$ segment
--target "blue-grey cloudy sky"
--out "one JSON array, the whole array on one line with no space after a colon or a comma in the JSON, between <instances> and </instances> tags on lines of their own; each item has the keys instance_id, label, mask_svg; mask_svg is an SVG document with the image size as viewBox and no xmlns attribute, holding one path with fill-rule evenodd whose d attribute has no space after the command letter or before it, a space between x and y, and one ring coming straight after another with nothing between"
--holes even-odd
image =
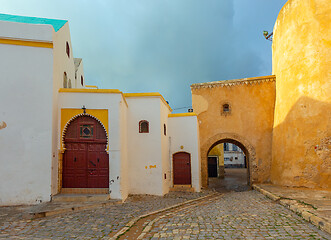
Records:
<instances>
[{"instance_id":1,"label":"blue-grey cloudy sky","mask_svg":"<svg viewBox=\"0 0 331 240\"><path fill-rule=\"evenodd\" d=\"M101 88L115 88L125 92L160 92L174 109L190 106L191 102L190 84L195 83L224 80L238 78L261 76L271 74L271 42L263 38L262 31L267 30L271 32L280 9L287 0L107 0L0 0L0 12L10 14L51 18L69 20L74 56L83 58L87 84L97 85ZM187 111L184 109L175 111Z\"/></svg>"}]
</instances>

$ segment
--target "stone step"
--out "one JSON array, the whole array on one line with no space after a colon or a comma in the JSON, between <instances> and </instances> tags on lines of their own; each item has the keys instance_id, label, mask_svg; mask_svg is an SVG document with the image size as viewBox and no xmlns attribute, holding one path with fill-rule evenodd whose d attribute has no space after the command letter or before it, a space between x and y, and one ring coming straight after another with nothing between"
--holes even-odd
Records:
<instances>
[{"instance_id":1,"label":"stone step","mask_svg":"<svg viewBox=\"0 0 331 240\"><path fill-rule=\"evenodd\" d=\"M190 185L174 185L171 189L170 187L170 191L175 192L195 192L195 189Z\"/></svg>"},{"instance_id":2,"label":"stone step","mask_svg":"<svg viewBox=\"0 0 331 240\"><path fill-rule=\"evenodd\" d=\"M108 194L65 194L61 193L61 194L54 195L52 198L52 202L99 202L106 201L110 199L110 195Z\"/></svg>"},{"instance_id":3,"label":"stone step","mask_svg":"<svg viewBox=\"0 0 331 240\"><path fill-rule=\"evenodd\" d=\"M61 191L61 193L68 194L107 194L109 193L109 189L107 188L62 188Z\"/></svg>"}]
</instances>

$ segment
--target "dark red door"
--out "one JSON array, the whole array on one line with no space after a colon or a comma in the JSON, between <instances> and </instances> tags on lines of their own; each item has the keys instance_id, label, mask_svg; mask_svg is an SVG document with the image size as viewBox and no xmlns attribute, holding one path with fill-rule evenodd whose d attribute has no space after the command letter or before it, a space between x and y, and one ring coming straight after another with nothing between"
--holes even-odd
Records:
<instances>
[{"instance_id":1,"label":"dark red door","mask_svg":"<svg viewBox=\"0 0 331 240\"><path fill-rule=\"evenodd\" d=\"M191 166L190 153L180 152L173 155L173 164L174 180L174 184L177 185L190 185L191 183Z\"/></svg>"},{"instance_id":2,"label":"dark red door","mask_svg":"<svg viewBox=\"0 0 331 240\"><path fill-rule=\"evenodd\" d=\"M88 147L88 151L87 155L88 163L87 162L88 170L88 175L87 180L88 184L88 188L108 188L109 165L108 156L105 150L106 145L102 144L89 144Z\"/></svg>"},{"instance_id":3,"label":"dark red door","mask_svg":"<svg viewBox=\"0 0 331 240\"><path fill-rule=\"evenodd\" d=\"M81 143L66 143L66 150L64 154L63 169L63 188L85 188L87 184L86 158L86 154L87 144Z\"/></svg>"},{"instance_id":4,"label":"dark red door","mask_svg":"<svg viewBox=\"0 0 331 240\"><path fill-rule=\"evenodd\" d=\"M82 116L73 120L67 129L64 140L66 149L64 153L63 164L63 188L108 188L109 178L109 158L106 151L107 139L106 132L98 121L88 116Z\"/></svg>"}]
</instances>

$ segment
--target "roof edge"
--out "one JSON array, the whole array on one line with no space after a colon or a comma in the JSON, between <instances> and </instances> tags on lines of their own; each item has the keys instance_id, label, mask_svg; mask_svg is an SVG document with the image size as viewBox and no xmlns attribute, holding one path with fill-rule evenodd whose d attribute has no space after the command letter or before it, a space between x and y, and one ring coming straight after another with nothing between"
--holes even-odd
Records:
<instances>
[{"instance_id":1,"label":"roof edge","mask_svg":"<svg viewBox=\"0 0 331 240\"><path fill-rule=\"evenodd\" d=\"M272 82L276 81L276 76L274 75L270 75L268 76L264 76L248 78L236 79L230 80L226 80L211 82L199 83L193 84L191 85L191 89L194 89L211 87L222 86L220 87L226 86L230 86L246 84L246 85L255 83L268 82Z\"/></svg>"}]
</instances>

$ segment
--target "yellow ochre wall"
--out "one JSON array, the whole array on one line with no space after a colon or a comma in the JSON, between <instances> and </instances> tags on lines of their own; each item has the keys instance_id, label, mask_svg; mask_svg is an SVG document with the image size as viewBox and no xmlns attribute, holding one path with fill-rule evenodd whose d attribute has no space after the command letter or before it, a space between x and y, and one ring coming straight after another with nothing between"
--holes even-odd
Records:
<instances>
[{"instance_id":1,"label":"yellow ochre wall","mask_svg":"<svg viewBox=\"0 0 331 240\"><path fill-rule=\"evenodd\" d=\"M331 188L331 64L331 5L330 0L289 0L280 12L274 28L273 51L273 73L276 77L276 96L273 137L271 181L275 184L300 187L321 188Z\"/></svg>"},{"instance_id":2,"label":"yellow ochre wall","mask_svg":"<svg viewBox=\"0 0 331 240\"><path fill-rule=\"evenodd\" d=\"M219 172L218 170L219 177L224 178L224 150L223 143L220 143L214 147L209 151L208 156L218 156L218 164Z\"/></svg>"},{"instance_id":3,"label":"yellow ochre wall","mask_svg":"<svg viewBox=\"0 0 331 240\"><path fill-rule=\"evenodd\" d=\"M197 115L199 124L201 155L201 169L202 183L203 187L207 187L208 183L208 176L207 155L209 150L217 143L228 142L233 143L242 148L249 159L250 183L264 182L270 180L272 133L275 96L275 76L266 76L254 78L195 84L191 85L193 110ZM222 114L222 105L225 103L230 104L230 113L226 115Z\"/></svg>"},{"instance_id":4,"label":"yellow ochre wall","mask_svg":"<svg viewBox=\"0 0 331 240\"><path fill-rule=\"evenodd\" d=\"M219 166L224 166L224 150L222 142L221 144L219 144L212 148L208 154L208 156L218 156L219 158Z\"/></svg>"}]
</instances>

